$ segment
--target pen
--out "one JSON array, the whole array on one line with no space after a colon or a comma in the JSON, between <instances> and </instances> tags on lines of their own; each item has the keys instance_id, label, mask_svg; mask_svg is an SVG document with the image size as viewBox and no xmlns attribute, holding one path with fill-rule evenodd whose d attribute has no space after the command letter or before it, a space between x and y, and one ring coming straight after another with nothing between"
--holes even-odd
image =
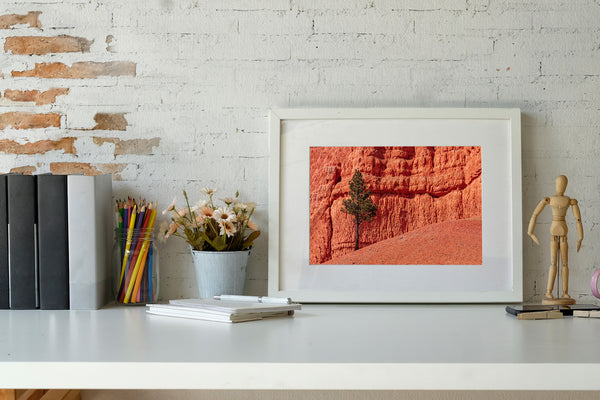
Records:
<instances>
[{"instance_id":1,"label":"pen","mask_svg":"<svg viewBox=\"0 0 600 400\"><path fill-rule=\"evenodd\" d=\"M262 296L255 296L233 295L215 295L214 298L216 300L233 301L256 302L260 303L283 304L291 304L292 302L291 298L285 298Z\"/></svg>"}]
</instances>

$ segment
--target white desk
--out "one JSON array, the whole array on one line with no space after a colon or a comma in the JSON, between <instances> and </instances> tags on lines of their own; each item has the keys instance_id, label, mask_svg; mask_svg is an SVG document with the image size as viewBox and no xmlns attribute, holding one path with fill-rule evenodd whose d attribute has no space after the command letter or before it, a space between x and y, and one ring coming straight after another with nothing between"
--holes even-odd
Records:
<instances>
[{"instance_id":1,"label":"white desk","mask_svg":"<svg viewBox=\"0 0 600 400\"><path fill-rule=\"evenodd\" d=\"M503 305L305 305L293 319L277 319L229 324L147 315L143 307L110 307L97 311L0 311L0 388L80 388L245 389L412 389L472 390L483 389L512 390L600 390L600 319L566 318L562 320L521 321L505 313Z\"/></svg>"}]
</instances>

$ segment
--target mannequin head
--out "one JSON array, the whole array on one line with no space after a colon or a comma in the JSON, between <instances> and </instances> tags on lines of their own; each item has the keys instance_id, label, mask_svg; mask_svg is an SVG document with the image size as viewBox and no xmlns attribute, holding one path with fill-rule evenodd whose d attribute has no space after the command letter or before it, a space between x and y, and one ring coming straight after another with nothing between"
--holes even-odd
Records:
<instances>
[{"instance_id":1,"label":"mannequin head","mask_svg":"<svg viewBox=\"0 0 600 400\"><path fill-rule=\"evenodd\" d=\"M568 182L567 176L561 175L556 178L555 182L556 194L561 196L564 195Z\"/></svg>"}]
</instances>

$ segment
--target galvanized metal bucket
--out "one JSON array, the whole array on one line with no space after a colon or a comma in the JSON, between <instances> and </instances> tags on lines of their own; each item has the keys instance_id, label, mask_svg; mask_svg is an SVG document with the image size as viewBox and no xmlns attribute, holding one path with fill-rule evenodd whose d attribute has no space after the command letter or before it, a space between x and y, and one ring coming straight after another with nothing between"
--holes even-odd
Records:
<instances>
[{"instance_id":1,"label":"galvanized metal bucket","mask_svg":"<svg viewBox=\"0 0 600 400\"><path fill-rule=\"evenodd\" d=\"M194 263L199 294L199 298L211 298L216 295L227 294L243 294L246 274L247 264L250 250L245 251L223 252L199 251L191 250Z\"/></svg>"}]
</instances>

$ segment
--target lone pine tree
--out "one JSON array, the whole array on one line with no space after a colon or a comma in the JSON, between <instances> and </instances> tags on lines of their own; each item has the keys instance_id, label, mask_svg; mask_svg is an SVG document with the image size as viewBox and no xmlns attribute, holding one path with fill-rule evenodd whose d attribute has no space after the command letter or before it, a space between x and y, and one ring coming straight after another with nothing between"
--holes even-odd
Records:
<instances>
[{"instance_id":1,"label":"lone pine tree","mask_svg":"<svg viewBox=\"0 0 600 400\"><path fill-rule=\"evenodd\" d=\"M355 250L358 250L359 246L359 227L362 222L367 221L371 221L376 215L378 207L370 198L370 192L367 188L360 170L356 169L349 183L349 194L350 198L343 200L343 205L340 211L354 216L355 220Z\"/></svg>"}]
</instances>

